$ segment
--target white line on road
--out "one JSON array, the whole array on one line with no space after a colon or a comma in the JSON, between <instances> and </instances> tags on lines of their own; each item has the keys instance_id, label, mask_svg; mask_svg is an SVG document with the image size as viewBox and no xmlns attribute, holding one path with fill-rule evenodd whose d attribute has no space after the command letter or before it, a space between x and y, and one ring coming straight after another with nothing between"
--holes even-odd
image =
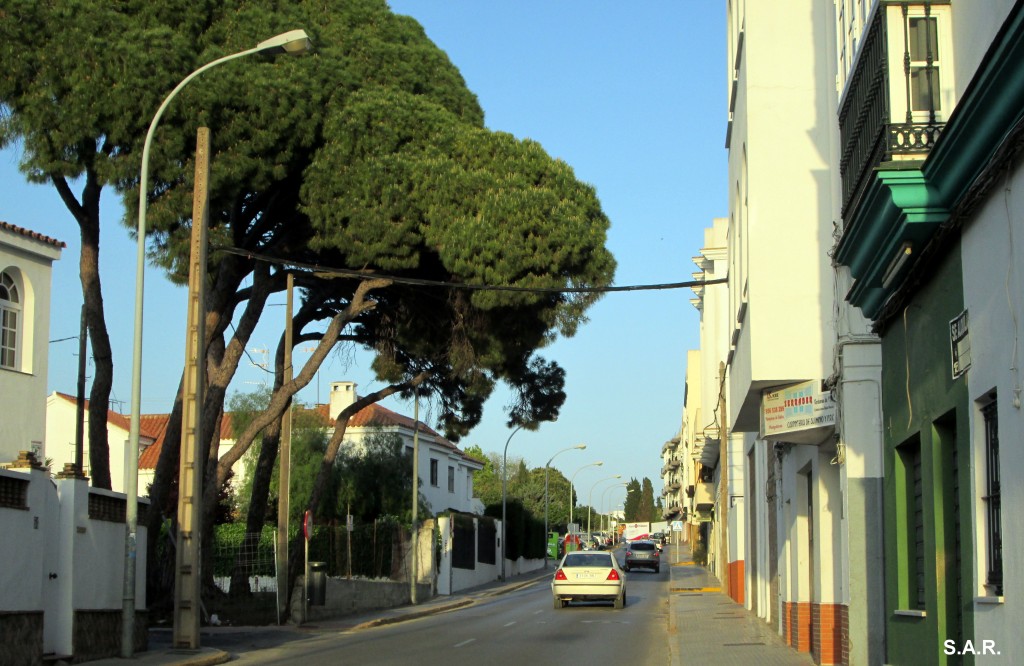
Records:
<instances>
[{"instance_id":1,"label":"white line on road","mask_svg":"<svg viewBox=\"0 0 1024 666\"><path fill-rule=\"evenodd\" d=\"M475 641L477 639L473 638L472 638L457 644L452 647L457 648L459 648L469 644Z\"/></svg>"},{"instance_id":2,"label":"white line on road","mask_svg":"<svg viewBox=\"0 0 1024 666\"><path fill-rule=\"evenodd\" d=\"M509 622L502 626L507 627L512 626L517 623L515 622L517 621L511 621L513 622Z\"/></svg>"}]
</instances>

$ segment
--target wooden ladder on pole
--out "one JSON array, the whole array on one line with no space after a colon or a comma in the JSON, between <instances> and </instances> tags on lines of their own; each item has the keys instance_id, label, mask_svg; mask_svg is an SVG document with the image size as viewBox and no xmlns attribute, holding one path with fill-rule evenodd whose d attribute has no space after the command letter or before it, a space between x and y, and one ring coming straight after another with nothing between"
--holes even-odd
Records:
<instances>
[{"instance_id":1,"label":"wooden ladder on pole","mask_svg":"<svg viewBox=\"0 0 1024 666\"><path fill-rule=\"evenodd\" d=\"M173 646L179 649L198 649L200 645L201 584L202 480L205 465L200 453L202 449L202 424L205 376L205 308L206 256L206 233L208 218L208 179L210 152L210 130L201 126L197 135L195 181L189 279L184 385L183 389L182 434L179 471L178 532L176 555Z\"/></svg>"}]
</instances>

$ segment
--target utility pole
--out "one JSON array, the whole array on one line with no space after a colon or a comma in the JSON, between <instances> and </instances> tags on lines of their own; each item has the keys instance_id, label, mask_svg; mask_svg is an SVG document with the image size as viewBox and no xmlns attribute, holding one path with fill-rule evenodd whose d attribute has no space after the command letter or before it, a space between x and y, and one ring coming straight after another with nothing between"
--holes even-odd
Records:
<instances>
[{"instance_id":1,"label":"utility pole","mask_svg":"<svg viewBox=\"0 0 1024 666\"><path fill-rule=\"evenodd\" d=\"M202 483L205 462L201 456L204 390L205 384L205 298L210 142L210 128L199 127L197 139L188 298L181 448L180 453L177 545L176 552L176 581L174 597L174 623L172 644L174 648L198 649L200 645L201 581Z\"/></svg>"},{"instance_id":2,"label":"utility pole","mask_svg":"<svg viewBox=\"0 0 1024 666\"><path fill-rule=\"evenodd\" d=\"M412 511L412 533L411 537L412 557L410 588L410 600L414 606L417 602L417 587L418 569L417 565L418 555L418 469L419 451L418 446L419 422L419 409L418 386L415 391L413 447L413 470Z\"/></svg>"}]
</instances>

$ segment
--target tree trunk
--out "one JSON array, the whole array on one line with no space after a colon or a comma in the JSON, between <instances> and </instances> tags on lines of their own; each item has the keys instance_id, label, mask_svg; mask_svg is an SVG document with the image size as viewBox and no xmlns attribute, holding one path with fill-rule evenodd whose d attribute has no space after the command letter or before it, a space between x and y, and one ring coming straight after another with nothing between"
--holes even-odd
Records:
<instances>
[{"instance_id":1,"label":"tree trunk","mask_svg":"<svg viewBox=\"0 0 1024 666\"><path fill-rule=\"evenodd\" d=\"M274 466L279 451L280 435L280 420L269 426L262 439L259 458L253 473L249 509L246 519L246 535L261 534L266 518L266 512ZM240 553L236 558L229 591L232 596L250 595L249 578Z\"/></svg>"},{"instance_id":2,"label":"tree trunk","mask_svg":"<svg viewBox=\"0 0 1024 666\"><path fill-rule=\"evenodd\" d=\"M90 475L93 487L112 489L109 457L108 424L109 399L113 376L112 354L105 319L99 272L99 218L92 218L81 224L80 276L86 310L86 320L94 364L94 371L89 399L89 426L88 430Z\"/></svg>"},{"instance_id":3,"label":"tree trunk","mask_svg":"<svg viewBox=\"0 0 1024 666\"><path fill-rule=\"evenodd\" d=\"M165 550L165 555L169 554L169 567L173 574L168 577L164 566L157 566L159 562L160 530L165 517L176 518L177 486L181 432L183 379L180 381L165 433L164 440L154 474L154 480L150 488L150 504L144 520L147 530L147 598L152 599L172 597L174 580L173 569L175 558L174 550L168 546Z\"/></svg>"},{"instance_id":4,"label":"tree trunk","mask_svg":"<svg viewBox=\"0 0 1024 666\"><path fill-rule=\"evenodd\" d=\"M105 320L99 271L100 233L100 213L99 204L102 187L95 172L87 168L81 201L74 196L65 177L50 173L50 179L62 200L79 225L81 241L80 262L80 275L88 329L94 363L94 374L89 403L89 426L90 472L93 487L111 489L107 419L113 375L112 355Z\"/></svg>"}]
</instances>

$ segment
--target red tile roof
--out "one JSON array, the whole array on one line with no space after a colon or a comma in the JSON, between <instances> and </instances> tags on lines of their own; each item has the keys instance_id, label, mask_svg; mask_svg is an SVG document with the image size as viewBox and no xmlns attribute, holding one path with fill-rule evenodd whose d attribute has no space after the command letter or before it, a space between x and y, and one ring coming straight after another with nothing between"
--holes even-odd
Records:
<instances>
[{"instance_id":1,"label":"red tile roof","mask_svg":"<svg viewBox=\"0 0 1024 666\"><path fill-rule=\"evenodd\" d=\"M170 416L166 414L145 414L140 417L140 433L144 433L155 440L153 444L147 447L140 456L139 469L155 469L163 444ZM371 404L358 412L349 421L349 427L393 426L402 427L412 430L415 424L414 419L397 413L378 404ZM458 447L421 421L420 431L432 437L437 444L458 453L468 459L483 463L461 451ZM226 413L221 421L221 440L233 440L232 413ZM334 422L329 419L329 405L321 404L310 410L321 419L325 427L332 427ZM116 415L127 420L122 415Z\"/></svg>"},{"instance_id":2,"label":"red tile roof","mask_svg":"<svg viewBox=\"0 0 1024 666\"><path fill-rule=\"evenodd\" d=\"M1 221L0 222L0 228L7 231L60 248L66 248L66 243L39 233Z\"/></svg>"},{"instance_id":3,"label":"red tile roof","mask_svg":"<svg viewBox=\"0 0 1024 666\"><path fill-rule=\"evenodd\" d=\"M130 423L128 417L108 409L107 414L108 422L126 431L130 430ZM55 392L56 396L64 400L73 404L77 404L77 397L59 392ZM84 402L86 411L89 409L89 401L87 398Z\"/></svg>"},{"instance_id":4,"label":"red tile roof","mask_svg":"<svg viewBox=\"0 0 1024 666\"><path fill-rule=\"evenodd\" d=\"M142 414L140 418L140 432L145 432L154 439L154 443L149 446L140 454L138 464L139 469L155 469L162 448L170 418L170 414Z\"/></svg>"}]
</instances>

